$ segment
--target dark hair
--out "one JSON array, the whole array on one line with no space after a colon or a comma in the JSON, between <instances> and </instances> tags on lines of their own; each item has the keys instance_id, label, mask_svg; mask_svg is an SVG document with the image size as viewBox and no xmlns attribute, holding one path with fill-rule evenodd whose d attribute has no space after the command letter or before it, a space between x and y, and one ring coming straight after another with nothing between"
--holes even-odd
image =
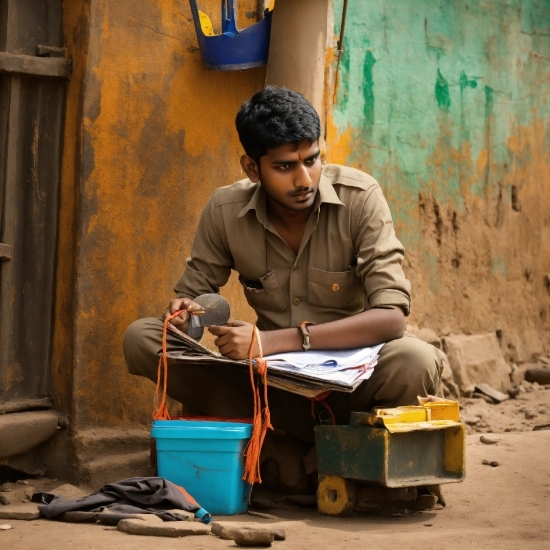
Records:
<instances>
[{"instance_id":1,"label":"dark hair","mask_svg":"<svg viewBox=\"0 0 550 550\"><path fill-rule=\"evenodd\" d=\"M268 86L256 93L242 105L236 117L236 126L240 141L247 155L258 163L261 156L265 155L268 149L273 149L284 144L305 141L313 142L319 139L321 130L319 117L314 107L303 95L285 88L274 86Z\"/></svg>"}]
</instances>

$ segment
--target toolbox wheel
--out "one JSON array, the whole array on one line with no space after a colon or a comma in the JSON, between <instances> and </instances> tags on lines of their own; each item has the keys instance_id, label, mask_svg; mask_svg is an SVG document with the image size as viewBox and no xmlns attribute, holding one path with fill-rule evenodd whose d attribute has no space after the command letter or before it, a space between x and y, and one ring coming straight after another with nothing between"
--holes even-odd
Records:
<instances>
[{"instance_id":1,"label":"toolbox wheel","mask_svg":"<svg viewBox=\"0 0 550 550\"><path fill-rule=\"evenodd\" d=\"M347 516L352 514L354 510L356 498L356 487L355 482L338 476L328 476L320 475L317 493L317 501L318 511L323 514L338 516Z\"/></svg>"}]
</instances>

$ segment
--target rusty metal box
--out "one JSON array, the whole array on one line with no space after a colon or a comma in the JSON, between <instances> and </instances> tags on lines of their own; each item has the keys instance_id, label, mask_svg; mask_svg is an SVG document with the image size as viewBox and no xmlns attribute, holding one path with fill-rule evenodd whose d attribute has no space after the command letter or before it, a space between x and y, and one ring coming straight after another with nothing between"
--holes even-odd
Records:
<instances>
[{"instance_id":1,"label":"rusty metal box","mask_svg":"<svg viewBox=\"0 0 550 550\"><path fill-rule=\"evenodd\" d=\"M337 476L352 480L376 482L388 487L407 487L438 484L463 481L465 473L465 425L461 423L458 402L444 401L419 406L399 407L392 409L379 409L372 413L352 413L349 425L319 426L315 428L318 470L319 476Z\"/></svg>"}]
</instances>

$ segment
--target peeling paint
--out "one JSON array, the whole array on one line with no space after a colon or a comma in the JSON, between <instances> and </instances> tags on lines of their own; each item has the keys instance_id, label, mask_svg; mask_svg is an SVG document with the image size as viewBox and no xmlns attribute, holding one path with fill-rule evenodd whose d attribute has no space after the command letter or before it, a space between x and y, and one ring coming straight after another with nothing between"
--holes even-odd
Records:
<instances>
[{"instance_id":1,"label":"peeling paint","mask_svg":"<svg viewBox=\"0 0 550 550\"><path fill-rule=\"evenodd\" d=\"M392 210L398 235L407 248L406 271L413 284L412 322L438 330L448 327L465 333L502 330L504 351L515 360L526 360L549 348L550 337L550 299L543 285L544 274L550 271L550 250L541 243L550 241L550 71L545 57L550 56L550 13L545 2L512 0L496 5L480 1L464 4L431 0L421 4L376 0L366 6L349 2L344 53L340 66L339 88L327 125L327 161L350 164L373 175L380 182ZM507 348L506 341L524 341L524 347ZM340 13L342 0L334 0L334 14ZM335 18L335 37L339 32L339 18ZM377 61L367 66L364 61L371 56Z\"/></svg>"},{"instance_id":2,"label":"peeling paint","mask_svg":"<svg viewBox=\"0 0 550 550\"><path fill-rule=\"evenodd\" d=\"M59 394L72 409L74 426L79 429L92 425L115 426L146 425L153 409L153 383L127 374L120 344L126 327L138 317L161 315L173 294L173 286L181 274L201 211L213 190L243 177L238 162L242 153L233 121L240 104L263 85L265 68L226 72L207 71L202 64L188 3L175 0L124 2L90 0L88 8L67 3L65 13L65 35L76 69L69 85L61 200L64 209L60 229L60 250L64 255L59 272L54 365L63 365L54 382ZM235 313L250 319L250 312L241 304L240 289L232 282L224 291L236 304ZM257 9L255 0L239 3L240 22L247 20L243 10ZM219 1L208 0L205 10L219 11Z\"/></svg>"}]
</instances>

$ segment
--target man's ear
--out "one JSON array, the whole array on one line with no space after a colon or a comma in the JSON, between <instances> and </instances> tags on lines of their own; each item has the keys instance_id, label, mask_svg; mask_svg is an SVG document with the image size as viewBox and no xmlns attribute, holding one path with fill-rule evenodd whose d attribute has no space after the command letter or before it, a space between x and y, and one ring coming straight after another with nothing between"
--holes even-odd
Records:
<instances>
[{"instance_id":1,"label":"man's ear","mask_svg":"<svg viewBox=\"0 0 550 550\"><path fill-rule=\"evenodd\" d=\"M240 161L241 166L243 170L251 181L255 183L260 180L260 173L259 168L256 162L249 156L245 154L241 156Z\"/></svg>"}]
</instances>

